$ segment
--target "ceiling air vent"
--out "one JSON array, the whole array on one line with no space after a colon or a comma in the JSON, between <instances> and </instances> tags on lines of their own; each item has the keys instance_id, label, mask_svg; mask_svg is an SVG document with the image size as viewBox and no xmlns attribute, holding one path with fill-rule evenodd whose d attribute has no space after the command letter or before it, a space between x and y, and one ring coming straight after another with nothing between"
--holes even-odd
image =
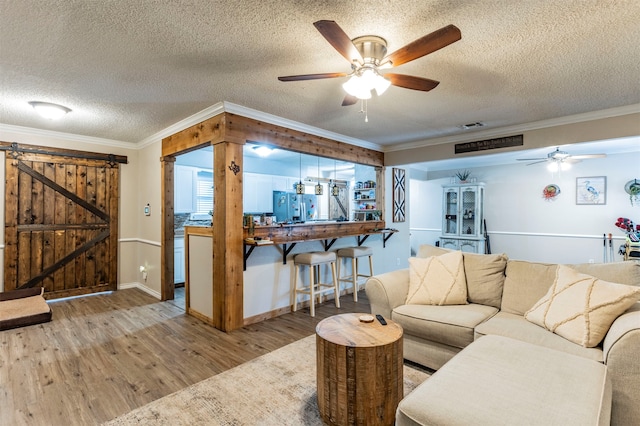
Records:
<instances>
[{"instance_id":1,"label":"ceiling air vent","mask_svg":"<svg viewBox=\"0 0 640 426\"><path fill-rule=\"evenodd\" d=\"M475 122L473 123L465 124L461 126L462 129L467 130L471 129L485 126L485 124L481 122Z\"/></svg>"}]
</instances>

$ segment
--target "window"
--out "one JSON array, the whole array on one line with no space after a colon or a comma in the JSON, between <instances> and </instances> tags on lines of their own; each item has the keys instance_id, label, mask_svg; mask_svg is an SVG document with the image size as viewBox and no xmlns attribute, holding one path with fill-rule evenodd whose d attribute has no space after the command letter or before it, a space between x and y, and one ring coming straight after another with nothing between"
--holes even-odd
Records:
<instances>
[{"instance_id":1,"label":"window","mask_svg":"<svg viewBox=\"0 0 640 426\"><path fill-rule=\"evenodd\" d=\"M200 213L207 214L213 211L213 176L212 172L200 170L197 172L196 187L196 213Z\"/></svg>"}]
</instances>

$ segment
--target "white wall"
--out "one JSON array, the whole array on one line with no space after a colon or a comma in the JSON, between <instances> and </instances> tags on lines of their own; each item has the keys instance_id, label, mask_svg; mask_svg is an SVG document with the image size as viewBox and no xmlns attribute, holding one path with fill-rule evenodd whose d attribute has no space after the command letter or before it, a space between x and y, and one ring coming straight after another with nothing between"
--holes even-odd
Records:
<instances>
[{"instance_id":1,"label":"white wall","mask_svg":"<svg viewBox=\"0 0 640 426\"><path fill-rule=\"evenodd\" d=\"M613 225L618 217L627 217L640 224L640 207L631 205L624 188L625 183L639 175L640 152L610 155L606 158L587 160L574 164L571 170L554 174L547 171L544 164L528 166L521 164L487 167L471 169L472 175L486 184L485 215L493 253L506 252L510 258L546 262L572 263L603 262L602 234L613 233L615 260L623 260L617 253L625 235ZM413 172L411 179L411 187L419 192L412 197L411 224L413 237L412 244L413 250L421 243L433 244L441 227L442 184L449 183L449 176L426 180L423 172ZM607 176L606 205L576 205L576 177ZM543 187L553 183L560 187L562 193L553 201L545 200L542 196Z\"/></svg>"}]
</instances>

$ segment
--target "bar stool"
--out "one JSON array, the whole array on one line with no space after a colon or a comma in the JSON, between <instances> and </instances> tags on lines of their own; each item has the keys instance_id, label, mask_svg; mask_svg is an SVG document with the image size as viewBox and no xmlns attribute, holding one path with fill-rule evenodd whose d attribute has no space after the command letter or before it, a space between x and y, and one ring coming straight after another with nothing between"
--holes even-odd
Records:
<instances>
[{"instance_id":1,"label":"bar stool","mask_svg":"<svg viewBox=\"0 0 640 426\"><path fill-rule=\"evenodd\" d=\"M372 256L373 252L370 247L350 247L337 250L338 262L338 281L339 283L343 281L352 283L353 287L353 291L354 301L357 302L357 293L359 288L358 283L359 278L368 278L374 275L373 271ZM369 274L358 273L358 258L364 257L367 256L369 261ZM351 259L352 271L352 275L342 276L340 271L343 259Z\"/></svg>"},{"instance_id":2,"label":"bar stool","mask_svg":"<svg viewBox=\"0 0 640 426\"><path fill-rule=\"evenodd\" d=\"M335 303L337 308L340 308L339 295L340 297L339 287L339 283L336 278L336 254L333 252L310 252L308 253L301 253L294 256L295 274L293 297L293 311L295 312L297 308L297 295L300 293L310 295L310 313L313 318L315 315L315 297L318 296L319 303L322 295L327 292L334 291L335 295ZM320 283L320 265L330 265L332 274L332 283ZM309 286L304 286L298 287L299 270L301 266L305 266L309 267Z\"/></svg>"}]
</instances>

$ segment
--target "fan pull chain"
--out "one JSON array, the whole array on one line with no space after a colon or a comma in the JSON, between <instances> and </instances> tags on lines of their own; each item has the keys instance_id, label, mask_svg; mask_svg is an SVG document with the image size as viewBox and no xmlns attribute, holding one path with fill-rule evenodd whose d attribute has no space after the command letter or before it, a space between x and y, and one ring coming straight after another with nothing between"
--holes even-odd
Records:
<instances>
[{"instance_id":1,"label":"fan pull chain","mask_svg":"<svg viewBox=\"0 0 640 426\"><path fill-rule=\"evenodd\" d=\"M367 101L365 98L364 103L365 119L365 123L368 123L368 112L367 105Z\"/></svg>"},{"instance_id":2,"label":"fan pull chain","mask_svg":"<svg viewBox=\"0 0 640 426\"><path fill-rule=\"evenodd\" d=\"M368 116L367 105L367 101L366 99L362 99L361 102L361 109L359 112L364 114L365 116L365 122L368 123Z\"/></svg>"}]
</instances>

